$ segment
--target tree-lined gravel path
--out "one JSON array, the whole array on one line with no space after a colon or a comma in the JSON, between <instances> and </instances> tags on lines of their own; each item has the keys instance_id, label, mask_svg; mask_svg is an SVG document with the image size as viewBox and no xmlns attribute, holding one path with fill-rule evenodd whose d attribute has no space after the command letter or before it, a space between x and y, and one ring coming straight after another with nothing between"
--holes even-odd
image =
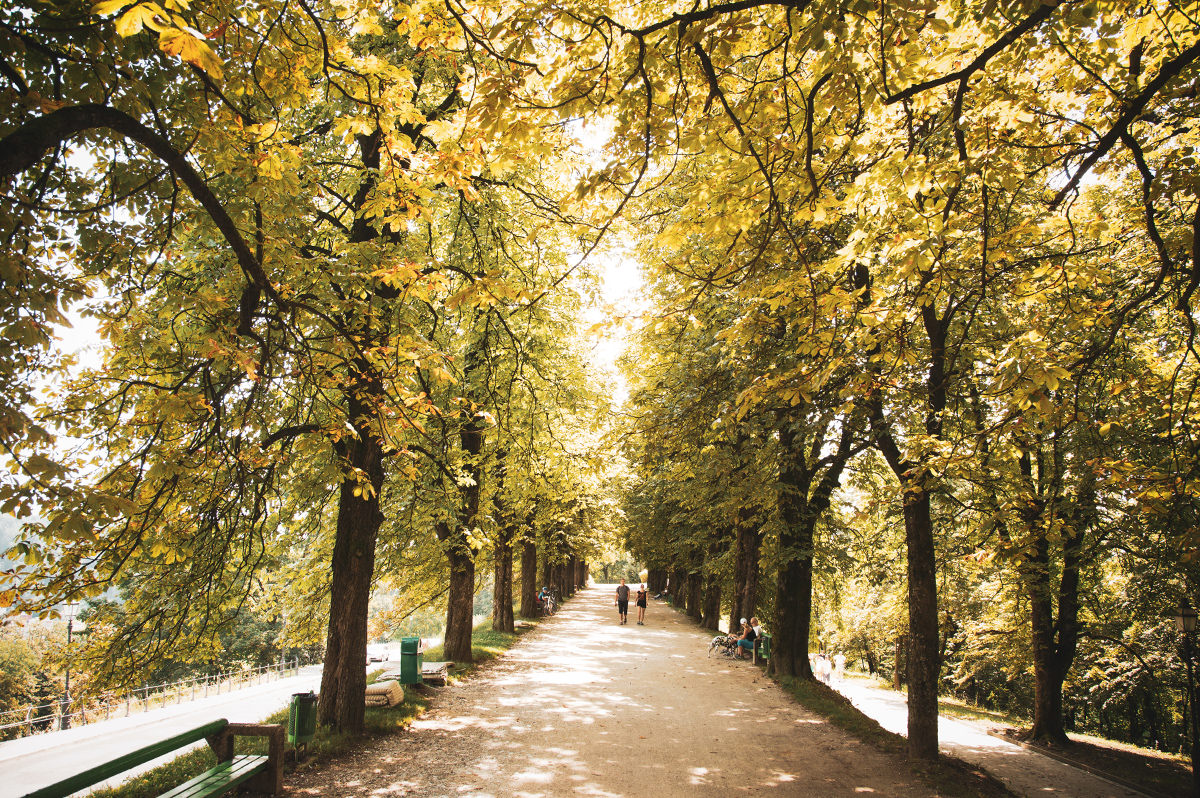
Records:
<instances>
[{"instance_id":1,"label":"tree-lined gravel path","mask_svg":"<svg viewBox=\"0 0 1200 798\"><path fill-rule=\"evenodd\" d=\"M477 677L445 690L431 710L406 733L382 739L318 772L295 774L286 780L292 796L630 796L680 796L740 794L838 796L926 796L934 794L915 779L902 761L875 751L799 707L751 664L707 655L707 636L675 611L652 602L645 626L618 625L612 586L596 586L578 593L564 608Z\"/></svg>"}]
</instances>

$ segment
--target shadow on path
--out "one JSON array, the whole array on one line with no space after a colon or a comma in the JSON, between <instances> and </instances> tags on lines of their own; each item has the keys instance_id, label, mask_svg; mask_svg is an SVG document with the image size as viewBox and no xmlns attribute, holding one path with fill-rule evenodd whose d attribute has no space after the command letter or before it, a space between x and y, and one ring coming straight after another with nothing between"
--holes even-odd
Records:
<instances>
[{"instance_id":1,"label":"shadow on path","mask_svg":"<svg viewBox=\"0 0 1200 798\"><path fill-rule=\"evenodd\" d=\"M290 779L294 795L387 796L395 795L594 796L672 796L741 793L832 796L853 795L921 796L932 794L912 777L906 765L856 741L800 708L752 664L706 655L709 635L663 604L652 603L645 626L618 625L611 586L596 586L580 593L481 675L439 694L434 709L413 725L411 732L383 740L323 771Z\"/></svg>"}]
</instances>

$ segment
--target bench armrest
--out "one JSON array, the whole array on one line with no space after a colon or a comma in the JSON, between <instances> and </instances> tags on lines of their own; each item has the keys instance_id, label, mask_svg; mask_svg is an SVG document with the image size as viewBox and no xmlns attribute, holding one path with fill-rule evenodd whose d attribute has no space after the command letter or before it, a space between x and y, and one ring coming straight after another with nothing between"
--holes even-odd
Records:
<instances>
[{"instance_id":1,"label":"bench armrest","mask_svg":"<svg viewBox=\"0 0 1200 798\"><path fill-rule=\"evenodd\" d=\"M234 755L234 738L238 736L248 737L268 737L268 769L248 785L256 790L278 795L282 787L282 774L285 734L283 724L274 724L230 723L219 733L208 738L208 742L219 762L231 761Z\"/></svg>"}]
</instances>

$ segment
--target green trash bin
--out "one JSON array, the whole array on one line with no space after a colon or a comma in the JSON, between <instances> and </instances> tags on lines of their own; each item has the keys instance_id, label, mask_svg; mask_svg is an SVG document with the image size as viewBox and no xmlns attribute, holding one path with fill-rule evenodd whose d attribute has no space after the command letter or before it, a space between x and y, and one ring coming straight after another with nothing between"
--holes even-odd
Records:
<instances>
[{"instance_id":1,"label":"green trash bin","mask_svg":"<svg viewBox=\"0 0 1200 798\"><path fill-rule=\"evenodd\" d=\"M287 730L287 741L294 746L305 745L310 742L315 733L317 716L317 697L315 693L310 692L293 694L289 710Z\"/></svg>"},{"instance_id":2,"label":"green trash bin","mask_svg":"<svg viewBox=\"0 0 1200 798\"><path fill-rule=\"evenodd\" d=\"M400 662L401 683L407 685L422 683L422 655L419 637L406 637L401 639Z\"/></svg>"}]
</instances>

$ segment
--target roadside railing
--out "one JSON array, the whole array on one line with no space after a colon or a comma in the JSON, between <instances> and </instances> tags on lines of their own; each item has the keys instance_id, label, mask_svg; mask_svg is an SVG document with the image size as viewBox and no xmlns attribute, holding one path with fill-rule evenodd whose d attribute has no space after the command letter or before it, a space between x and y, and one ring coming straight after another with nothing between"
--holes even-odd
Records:
<instances>
[{"instance_id":1,"label":"roadside railing","mask_svg":"<svg viewBox=\"0 0 1200 798\"><path fill-rule=\"evenodd\" d=\"M110 695L71 700L65 699L56 702L4 711L0 712L0 741L58 730L117 717L125 717L152 709L230 692L297 674L301 666L299 657L271 665L201 676L175 682L138 688L120 696Z\"/></svg>"}]
</instances>

